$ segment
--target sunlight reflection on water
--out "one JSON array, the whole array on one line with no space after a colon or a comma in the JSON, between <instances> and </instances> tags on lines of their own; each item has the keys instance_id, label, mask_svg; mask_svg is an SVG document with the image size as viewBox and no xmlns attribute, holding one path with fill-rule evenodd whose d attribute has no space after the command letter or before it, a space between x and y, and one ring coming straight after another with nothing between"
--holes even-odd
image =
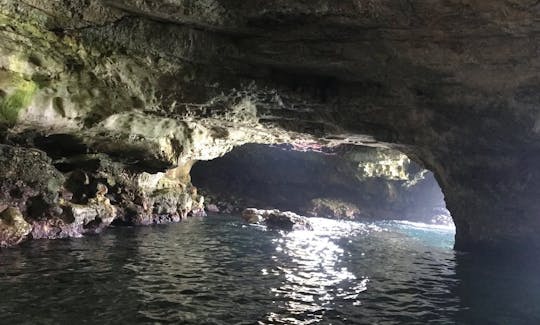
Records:
<instances>
[{"instance_id":1,"label":"sunlight reflection on water","mask_svg":"<svg viewBox=\"0 0 540 325\"><path fill-rule=\"evenodd\" d=\"M540 311L537 303L540 299L540 268L535 261L510 263L499 259L479 259L477 255L459 254L452 252L453 230L434 229L427 225L390 221L368 224L328 220L314 220L315 231L282 233L245 225L239 216L220 216L189 220L180 224L161 227L113 228L99 236L90 236L75 240L31 241L19 248L2 250L0 256L0 290L3 295L0 305L0 324L72 324L86 322L105 324L263 324L477 324L540 324Z\"/></svg>"},{"instance_id":2,"label":"sunlight reflection on water","mask_svg":"<svg viewBox=\"0 0 540 325\"><path fill-rule=\"evenodd\" d=\"M357 305L361 304L358 295L367 289L369 278L365 276L359 278L342 265L344 250L333 241L337 239L374 231L383 231L379 226L359 223L312 218L313 231L295 231L287 233L282 233L282 237L272 240L276 247L276 254L272 256L278 265L272 274L283 275L285 280L280 287L272 289L276 300L283 302L282 308L288 311L289 316L284 318L283 313L270 313L267 318L270 322L280 322L310 324L322 320L326 311L332 309L332 305L336 300L343 301ZM298 315L301 320L290 317L290 315ZM262 270L263 274L269 271Z\"/></svg>"}]
</instances>

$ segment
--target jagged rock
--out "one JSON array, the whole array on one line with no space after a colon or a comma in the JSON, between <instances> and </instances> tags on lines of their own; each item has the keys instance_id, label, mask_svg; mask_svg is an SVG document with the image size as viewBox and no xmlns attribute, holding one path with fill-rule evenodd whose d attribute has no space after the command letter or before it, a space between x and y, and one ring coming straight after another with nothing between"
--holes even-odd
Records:
<instances>
[{"instance_id":1,"label":"jagged rock","mask_svg":"<svg viewBox=\"0 0 540 325\"><path fill-rule=\"evenodd\" d=\"M208 215L203 207L198 207L193 209L192 209L190 213L189 212L189 216L194 217L205 217Z\"/></svg>"},{"instance_id":2,"label":"jagged rock","mask_svg":"<svg viewBox=\"0 0 540 325\"><path fill-rule=\"evenodd\" d=\"M253 208L247 208L242 213L242 217L248 222L254 224L262 224L266 225L268 229L287 230L287 231L296 230L312 230L312 226L307 218L288 211L283 212L278 210L261 210Z\"/></svg>"},{"instance_id":3,"label":"jagged rock","mask_svg":"<svg viewBox=\"0 0 540 325\"><path fill-rule=\"evenodd\" d=\"M0 213L0 247L10 246L18 244L27 238L31 231L33 227L27 222L26 222L21 213L17 208L9 207Z\"/></svg>"},{"instance_id":4,"label":"jagged rock","mask_svg":"<svg viewBox=\"0 0 540 325\"><path fill-rule=\"evenodd\" d=\"M118 211L116 220L118 224L141 225L159 224L173 222L178 222L190 215L200 215L203 204L203 199L185 176L189 174L189 165L183 170L179 168L154 174L142 173L131 170L123 164L119 164L106 156L93 156L85 158L78 157L79 161L71 161L71 168L75 168L75 172L71 172L72 186L74 192L82 192L78 188L82 182L78 179L87 179L89 185L81 187L83 195L79 193L78 197L92 197L95 191L101 191L98 189L85 193L89 189L99 186L99 182L104 182L109 189L104 194ZM86 159L95 160L92 164L86 163ZM86 170L83 177L79 176L82 170ZM90 169L88 165L94 166Z\"/></svg>"},{"instance_id":5,"label":"jagged rock","mask_svg":"<svg viewBox=\"0 0 540 325\"><path fill-rule=\"evenodd\" d=\"M74 237L101 232L116 220L129 224L139 225L178 222L189 215L198 216L204 215L203 205L204 201L195 188L181 175L162 173L153 175L132 171L124 165L113 161L105 155L84 154L71 157L62 157L57 161L51 159L44 151L0 144L0 208L3 210L10 206L20 212L29 226L29 231L34 239L50 239ZM4 238L3 245L13 245L26 238L26 234L14 232L24 224L15 219L15 228L9 223L4 224Z\"/></svg>"},{"instance_id":6,"label":"jagged rock","mask_svg":"<svg viewBox=\"0 0 540 325\"><path fill-rule=\"evenodd\" d=\"M5 145L0 145L0 204L15 206L22 212L32 214L45 212L53 207L58 198L58 194L62 190L62 186L65 181L65 176L52 166L52 161L43 151Z\"/></svg>"},{"instance_id":7,"label":"jagged rock","mask_svg":"<svg viewBox=\"0 0 540 325\"><path fill-rule=\"evenodd\" d=\"M90 199L86 205L74 204L67 202L63 202L62 216L50 218L43 220L37 220L32 223L32 237L35 239L52 239L74 237L81 237L82 235L90 233L95 234L99 233L109 226L117 216L117 210L106 196L108 190L106 186L102 184L98 184L98 190L95 198Z\"/></svg>"}]
</instances>

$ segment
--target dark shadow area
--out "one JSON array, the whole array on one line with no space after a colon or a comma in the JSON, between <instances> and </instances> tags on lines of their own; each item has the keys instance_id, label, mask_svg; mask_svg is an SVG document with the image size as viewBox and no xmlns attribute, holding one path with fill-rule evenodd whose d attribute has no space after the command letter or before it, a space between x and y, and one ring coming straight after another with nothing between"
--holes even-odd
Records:
<instances>
[{"instance_id":1,"label":"dark shadow area","mask_svg":"<svg viewBox=\"0 0 540 325\"><path fill-rule=\"evenodd\" d=\"M470 253L472 254L457 254L455 262L455 273L456 281L452 289L452 294L460 298L460 308L455 321L464 324L540 324L540 307L538 303L540 296L540 265L537 253L533 255L523 254L503 255Z\"/></svg>"}]
</instances>

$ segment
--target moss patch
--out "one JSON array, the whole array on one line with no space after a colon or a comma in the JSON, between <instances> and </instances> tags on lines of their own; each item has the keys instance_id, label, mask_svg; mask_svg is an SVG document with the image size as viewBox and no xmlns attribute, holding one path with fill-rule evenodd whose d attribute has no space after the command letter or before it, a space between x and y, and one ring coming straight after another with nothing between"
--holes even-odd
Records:
<instances>
[{"instance_id":1,"label":"moss patch","mask_svg":"<svg viewBox=\"0 0 540 325\"><path fill-rule=\"evenodd\" d=\"M16 123L18 119L19 113L22 109L29 106L37 89L37 84L31 81L27 81L23 80L18 82L15 91L0 100L0 123L12 125Z\"/></svg>"}]
</instances>

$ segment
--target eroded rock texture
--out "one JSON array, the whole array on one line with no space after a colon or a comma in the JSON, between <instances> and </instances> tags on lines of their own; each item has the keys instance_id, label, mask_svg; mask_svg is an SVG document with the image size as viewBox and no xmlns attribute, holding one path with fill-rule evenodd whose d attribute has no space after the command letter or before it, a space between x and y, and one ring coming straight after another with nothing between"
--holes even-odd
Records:
<instances>
[{"instance_id":1,"label":"eroded rock texture","mask_svg":"<svg viewBox=\"0 0 540 325\"><path fill-rule=\"evenodd\" d=\"M99 154L84 154L71 157L67 156L53 160L40 150L23 148L18 146L0 145L0 210L4 211L1 217L0 246L7 246L18 243L27 238L29 233L33 239L77 237L87 234L99 233L113 222L132 225L145 225L179 221L190 214L194 215L203 214L203 199L189 182L189 177L179 170L172 170L165 173L150 174L128 169L123 164L112 161L109 157Z\"/></svg>"},{"instance_id":2,"label":"eroded rock texture","mask_svg":"<svg viewBox=\"0 0 540 325\"><path fill-rule=\"evenodd\" d=\"M339 143L365 144L397 148L435 172L457 227L456 248L471 249L525 246L539 248L540 214L540 176L535 167L539 159L539 64L538 49L540 6L536 1L440 0L418 0L410 1L376 0L311 1L287 0L123 1L76 0L70 1L0 0L0 119L3 125L3 142L32 148L37 140L52 135L68 135L73 141L61 141L44 150L48 155L73 156L73 143L80 143L86 154L105 154L128 169L155 174L201 159L206 160L222 155L236 145L248 142L278 143L316 141L324 146Z\"/></svg>"}]
</instances>

